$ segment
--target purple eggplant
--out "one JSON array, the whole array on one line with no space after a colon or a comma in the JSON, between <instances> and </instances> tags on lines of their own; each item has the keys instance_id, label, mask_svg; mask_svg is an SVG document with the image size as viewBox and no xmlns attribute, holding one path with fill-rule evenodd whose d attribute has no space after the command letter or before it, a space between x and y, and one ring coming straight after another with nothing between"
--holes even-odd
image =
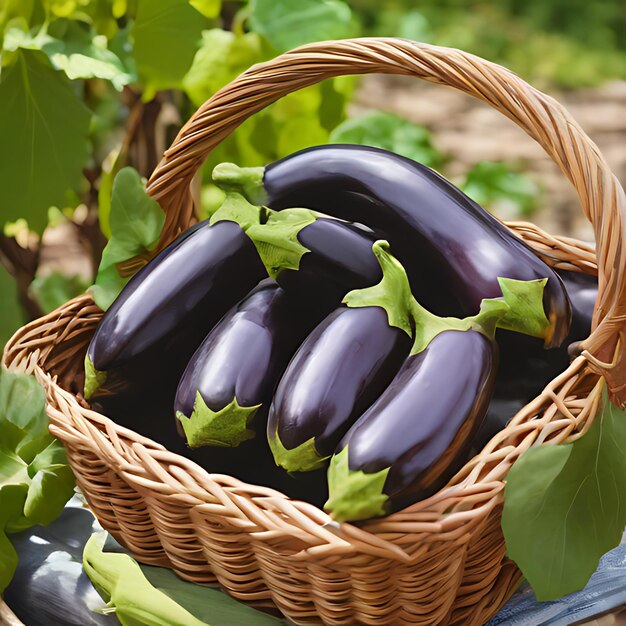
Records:
<instances>
[{"instance_id":1,"label":"purple eggplant","mask_svg":"<svg viewBox=\"0 0 626 626\"><path fill-rule=\"evenodd\" d=\"M233 221L240 225L256 247L270 277L276 280L280 286L295 297L310 301L317 301L320 307L334 308L348 291L368 286L380 280L380 268L372 252L372 245L375 239L373 232L367 228L335 219L321 217L309 209L291 208L278 213L267 208L246 203L241 194L230 192L226 186L226 200L222 206L211 218L211 222Z\"/></svg>"},{"instance_id":2,"label":"purple eggplant","mask_svg":"<svg viewBox=\"0 0 626 626\"><path fill-rule=\"evenodd\" d=\"M273 281L265 280L234 308L229 311L207 336L192 357L178 385L174 408L191 448L209 445L235 447L256 435L251 423L267 412L274 389L289 360L305 337L319 319L314 310L301 306Z\"/></svg>"},{"instance_id":3,"label":"purple eggplant","mask_svg":"<svg viewBox=\"0 0 626 626\"><path fill-rule=\"evenodd\" d=\"M389 383L408 354L412 341L412 331L410 323L410 289L403 269L386 251L386 242L375 242L373 250L382 267L383 278L378 285L349 293L344 300L345 305L332 312L308 337L291 361L277 388L270 410L268 422L268 440L277 464L290 471L306 471L318 469L332 453L340 439L353 422L378 396Z\"/></svg>"},{"instance_id":4,"label":"purple eggplant","mask_svg":"<svg viewBox=\"0 0 626 626\"><path fill-rule=\"evenodd\" d=\"M378 148L350 145L328 145L303 150L263 168L238 168L230 163L216 166L213 175L218 184L237 186L254 202L267 204L277 211L291 206L304 206L346 220L362 222L386 232L395 254L406 268L413 289L430 309L444 315L472 315L477 311L482 299L500 296L498 278L510 278L523 281L547 279L542 296L543 306L541 321L524 328L519 319L514 327L504 318L501 326L541 337L547 347L561 344L567 334L570 323L570 304L559 276L533 253L531 249L507 230L502 224L448 181L429 168L412 160Z\"/></svg>"},{"instance_id":5,"label":"purple eggplant","mask_svg":"<svg viewBox=\"0 0 626 626\"><path fill-rule=\"evenodd\" d=\"M152 371L171 366L170 359L183 367L212 326L238 301L266 276L265 268L260 261L254 245L238 225L226 222L211 225L205 222L184 233L132 277L102 319L89 345L86 358L85 397L89 398L105 381L110 371L131 371L145 367Z\"/></svg>"},{"instance_id":6,"label":"purple eggplant","mask_svg":"<svg viewBox=\"0 0 626 626\"><path fill-rule=\"evenodd\" d=\"M409 356L392 382L378 399L356 422L341 441L329 468L329 500L325 506L338 521L365 519L386 514L416 501L434 492L445 483L464 461L490 402L497 364L497 349L494 341L475 330L448 330L437 334L422 352Z\"/></svg>"},{"instance_id":7,"label":"purple eggplant","mask_svg":"<svg viewBox=\"0 0 626 626\"><path fill-rule=\"evenodd\" d=\"M591 332L591 325L594 308L598 293L598 281L597 276L564 270L557 270L564 284L571 302L572 310L572 321L569 333L565 343L567 344L583 340L589 336Z\"/></svg>"},{"instance_id":8,"label":"purple eggplant","mask_svg":"<svg viewBox=\"0 0 626 626\"><path fill-rule=\"evenodd\" d=\"M498 350L494 337L497 324L518 302L515 292L524 290L524 282L501 280L504 298L482 300L479 314L463 319L437 317L412 299L411 312L414 340L410 353L391 382L374 403L354 422L340 442L331 460L328 472L329 498L326 507L338 521L360 520L383 515L408 505L432 493L442 486L465 461L492 397L497 372Z\"/></svg>"}]
</instances>

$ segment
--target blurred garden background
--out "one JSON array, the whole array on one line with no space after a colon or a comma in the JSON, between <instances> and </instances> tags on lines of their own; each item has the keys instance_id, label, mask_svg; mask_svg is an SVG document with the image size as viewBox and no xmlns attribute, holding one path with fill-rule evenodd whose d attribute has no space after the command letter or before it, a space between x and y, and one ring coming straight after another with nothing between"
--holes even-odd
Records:
<instances>
[{"instance_id":1,"label":"blurred garden background","mask_svg":"<svg viewBox=\"0 0 626 626\"><path fill-rule=\"evenodd\" d=\"M111 233L111 195L115 173L128 164L147 178L181 126L202 102L251 65L306 42L354 36L397 36L466 50L504 65L563 102L599 146L623 184L626 180L626 13L622 0L384 0L253 0L249 2L212 0L0 0L0 347L21 324L55 308L94 284L103 250ZM511 122L483 104L448 89L400 77L370 76L363 78L338 78L293 94L247 122L211 156L195 186L199 219L207 216L220 202L220 194L210 183L211 166L226 159L245 166L262 165L307 146L329 142L361 143L389 148L436 168L479 202L505 219L531 219L552 232L592 239L570 185L538 147Z\"/></svg>"}]
</instances>

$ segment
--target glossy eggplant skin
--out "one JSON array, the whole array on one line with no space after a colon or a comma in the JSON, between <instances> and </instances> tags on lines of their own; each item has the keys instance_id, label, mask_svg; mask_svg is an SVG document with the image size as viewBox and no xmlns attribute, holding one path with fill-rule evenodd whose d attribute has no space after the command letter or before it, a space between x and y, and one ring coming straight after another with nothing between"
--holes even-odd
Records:
<instances>
[{"instance_id":1,"label":"glossy eggplant skin","mask_svg":"<svg viewBox=\"0 0 626 626\"><path fill-rule=\"evenodd\" d=\"M88 356L97 371L106 371L131 364L134 360L146 355L154 356L170 346L180 360L187 361L201 340L226 311L267 275L252 243L239 226L232 222L219 222L213 225L203 223L182 235L159 254L132 278L103 317L88 348Z\"/></svg>"},{"instance_id":2,"label":"glossy eggplant skin","mask_svg":"<svg viewBox=\"0 0 626 626\"><path fill-rule=\"evenodd\" d=\"M379 282L382 276L380 267L372 251L372 245L375 240L374 234L353 224L326 218L319 218L299 231L297 237L299 242L310 251L302 256L298 270L283 270L278 274L277 282L289 293L307 300L314 298L333 307L338 305L348 291L368 287Z\"/></svg>"},{"instance_id":3,"label":"glossy eggplant skin","mask_svg":"<svg viewBox=\"0 0 626 626\"><path fill-rule=\"evenodd\" d=\"M348 448L348 470L373 474L389 468L381 491L388 497L386 510L402 508L431 494L444 485L464 461L471 447L473 438L485 415L492 395L497 365L497 345L478 331L446 330L435 336L422 352L408 357L394 379L378 399L355 423L341 441L335 454Z\"/></svg>"},{"instance_id":4,"label":"glossy eggplant skin","mask_svg":"<svg viewBox=\"0 0 626 626\"><path fill-rule=\"evenodd\" d=\"M598 277L582 273L564 270L557 270L564 284L571 302L572 310L572 322L568 336L565 343L567 344L585 339L590 335L592 319L595 304L598 294Z\"/></svg>"},{"instance_id":5,"label":"glossy eggplant skin","mask_svg":"<svg viewBox=\"0 0 626 626\"><path fill-rule=\"evenodd\" d=\"M289 360L307 334L319 319L306 308L302 307L271 279L264 281L223 317L207 336L192 357L179 383L174 406L174 410L188 416L192 414L197 391L211 410L216 412L224 408L236 398L239 405L246 407L269 404L274 389Z\"/></svg>"},{"instance_id":6,"label":"glossy eggplant skin","mask_svg":"<svg viewBox=\"0 0 626 626\"><path fill-rule=\"evenodd\" d=\"M273 399L268 420L268 439L277 436L284 447L290 451L314 437L315 449L321 459L332 454L338 442L353 422L380 394L391 381L409 352L412 341L406 332L389 324L387 314L380 306L353 308L342 306L334 311L319 324L307 338L291 361L280 382ZM312 468L294 467L294 471Z\"/></svg>"},{"instance_id":7,"label":"glossy eggplant skin","mask_svg":"<svg viewBox=\"0 0 626 626\"><path fill-rule=\"evenodd\" d=\"M548 277L544 293L544 310L552 324L551 335L546 337L546 345L559 345L567 334L570 322L570 306L560 278L522 242L510 234L502 224L453 185L431 169L404 157L377 148L349 145L330 145L311 148L293 154L266 167L263 182L269 205L275 209L303 206L346 220L362 222L385 231L395 253L407 270L413 290L430 310L438 314L463 316L476 314L483 298L499 297L501 293L497 278L503 277L526 281Z\"/></svg>"}]
</instances>

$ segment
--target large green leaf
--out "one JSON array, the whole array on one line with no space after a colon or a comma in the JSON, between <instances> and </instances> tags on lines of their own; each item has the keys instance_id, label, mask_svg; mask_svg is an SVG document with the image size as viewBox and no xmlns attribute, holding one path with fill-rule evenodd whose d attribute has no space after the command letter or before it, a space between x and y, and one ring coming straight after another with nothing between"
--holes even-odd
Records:
<instances>
[{"instance_id":1,"label":"large green leaf","mask_svg":"<svg viewBox=\"0 0 626 626\"><path fill-rule=\"evenodd\" d=\"M52 205L64 206L66 191L77 188L82 180L82 169L89 155L88 133L90 113L75 93L69 80L62 74L51 69L41 52L20 49L14 64L3 73L0 85L0 203L0 224L25 217L31 229L41 233L47 224L48 208Z\"/></svg>"},{"instance_id":2,"label":"large green leaf","mask_svg":"<svg viewBox=\"0 0 626 626\"><path fill-rule=\"evenodd\" d=\"M74 478L68 465L63 447L48 431L48 421L45 410L45 393L34 377L15 374L0 368L0 594L9 582L17 564L17 556L6 534L19 531L35 524L46 524L58 516L73 492Z\"/></svg>"},{"instance_id":3,"label":"large green leaf","mask_svg":"<svg viewBox=\"0 0 626 626\"><path fill-rule=\"evenodd\" d=\"M132 30L134 41L134 51L139 77L146 87L147 97L159 90L174 88L180 88L182 79L190 68L195 54L201 43L201 34L208 22L187 0L138 0L138 9L135 23Z\"/></svg>"},{"instance_id":4,"label":"large green leaf","mask_svg":"<svg viewBox=\"0 0 626 626\"><path fill-rule=\"evenodd\" d=\"M33 34L24 31L16 27L9 29L5 34L4 49L11 52L20 49L40 50L47 55L55 68L63 71L72 80L78 79L99 78L110 81L119 90L137 78L128 71L116 54L108 49L106 37L94 34L85 24L63 20L56 20L47 32L39 31Z\"/></svg>"},{"instance_id":5,"label":"large green leaf","mask_svg":"<svg viewBox=\"0 0 626 626\"><path fill-rule=\"evenodd\" d=\"M396 115L382 112L375 112L360 117L348 119L331 132L329 142L334 143L344 143L365 145L382 148L412 159L430 167L436 167L443 162L443 156L432 144L429 131L425 128Z\"/></svg>"},{"instance_id":6,"label":"large green leaf","mask_svg":"<svg viewBox=\"0 0 626 626\"><path fill-rule=\"evenodd\" d=\"M508 554L517 564L532 586L538 600L552 600L583 588L595 570L602 555L619 544L626 522L626 412L617 410L604 395L604 409L585 435L571 444L531 448L518 459L508 474L502 523Z\"/></svg>"},{"instance_id":7,"label":"large green leaf","mask_svg":"<svg viewBox=\"0 0 626 626\"><path fill-rule=\"evenodd\" d=\"M24 322L24 316L18 298L17 285L15 280L0 263L0 354L5 344L13 334Z\"/></svg>"},{"instance_id":8,"label":"large green leaf","mask_svg":"<svg viewBox=\"0 0 626 626\"><path fill-rule=\"evenodd\" d=\"M252 0L250 4L250 23L253 30L265 36L278 51L285 51L303 44L321 40L339 39L357 35L356 25L349 5L341 0Z\"/></svg>"},{"instance_id":9,"label":"large green leaf","mask_svg":"<svg viewBox=\"0 0 626 626\"><path fill-rule=\"evenodd\" d=\"M195 105L199 106L223 86L252 65L258 62L268 55L261 38L257 33L250 33L237 35L232 32L219 29L212 29L202 33L202 45L195 55L192 65L183 80L183 87Z\"/></svg>"},{"instance_id":10,"label":"large green leaf","mask_svg":"<svg viewBox=\"0 0 626 626\"><path fill-rule=\"evenodd\" d=\"M90 289L96 303L104 310L110 306L128 280L121 276L117 268L118 264L143 253L151 251L158 241L164 222L164 214L159 204L147 194L137 171L130 167L125 167L115 176L111 200L110 225L112 236L104 250L95 283Z\"/></svg>"}]
</instances>

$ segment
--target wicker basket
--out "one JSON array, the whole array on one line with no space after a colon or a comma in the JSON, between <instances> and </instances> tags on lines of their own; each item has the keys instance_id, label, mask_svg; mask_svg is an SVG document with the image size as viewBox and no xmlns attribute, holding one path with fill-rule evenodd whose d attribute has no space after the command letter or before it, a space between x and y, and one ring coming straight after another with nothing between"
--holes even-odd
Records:
<instances>
[{"instance_id":1,"label":"wicker basket","mask_svg":"<svg viewBox=\"0 0 626 626\"><path fill-rule=\"evenodd\" d=\"M605 380L614 401L621 406L626 398L625 335L626 195L596 147L562 106L503 68L463 52L403 40L371 38L310 44L251 68L205 103L185 126L152 175L148 189L167 214L160 244L161 249L188 225L192 217L191 180L209 152L248 117L288 93L333 76L382 72L409 75L450 86L480 98L513 120L547 151L576 188L584 211L594 225L598 251L571 239L550 236L530 224L515 222L508 226L551 265L599 275L599 293L592 333L567 371L560 375L437 494L402 511L362 525L338 524L311 504L291 500L271 489L245 484L229 476L209 474L190 461L92 411L77 392L80 387L85 349L102 313L85 295L19 330L5 349L4 363L14 370L33 372L46 387L51 431L64 442L78 483L99 521L143 563L173 568L182 578L204 584L218 584L240 601L275 605L296 624L483 624L508 599L520 579L520 572L506 557L500 522L504 481L513 462L533 444L551 445L575 438L588 428L597 410Z\"/></svg>"}]
</instances>

